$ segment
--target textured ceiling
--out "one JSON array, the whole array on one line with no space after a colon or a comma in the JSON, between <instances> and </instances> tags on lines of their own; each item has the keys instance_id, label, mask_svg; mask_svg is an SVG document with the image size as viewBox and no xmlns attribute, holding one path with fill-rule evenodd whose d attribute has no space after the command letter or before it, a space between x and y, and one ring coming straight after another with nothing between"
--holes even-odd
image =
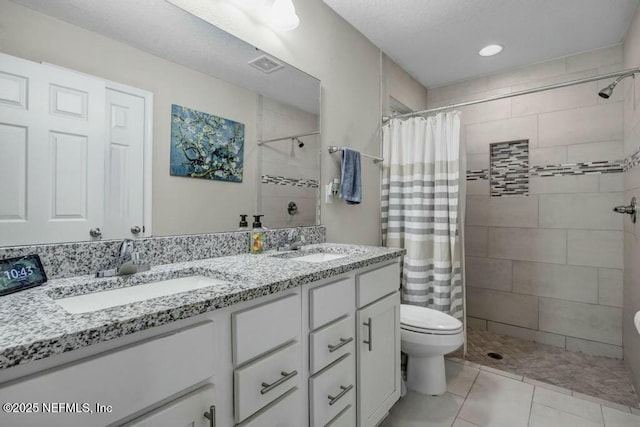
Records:
<instances>
[{"instance_id":1,"label":"textured ceiling","mask_svg":"<svg viewBox=\"0 0 640 427\"><path fill-rule=\"evenodd\" d=\"M264 54L243 41L163 0L11 0L46 14L117 40L171 61L246 88L319 115L320 97L320 84L318 80L289 65L278 71L266 74L248 65L248 62Z\"/></svg>"},{"instance_id":2,"label":"textured ceiling","mask_svg":"<svg viewBox=\"0 0 640 427\"><path fill-rule=\"evenodd\" d=\"M323 0L329 6L361 32L425 86L433 87L576 53L616 44L622 42L639 0L338 0ZM504 51L495 57L483 58L477 54L480 48L491 43L504 44Z\"/></svg>"}]
</instances>

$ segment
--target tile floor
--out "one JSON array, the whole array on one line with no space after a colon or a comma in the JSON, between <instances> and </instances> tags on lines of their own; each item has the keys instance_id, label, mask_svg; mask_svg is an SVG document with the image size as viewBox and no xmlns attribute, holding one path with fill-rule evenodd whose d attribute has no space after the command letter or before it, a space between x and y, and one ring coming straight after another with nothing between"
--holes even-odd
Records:
<instances>
[{"instance_id":1,"label":"tile floor","mask_svg":"<svg viewBox=\"0 0 640 427\"><path fill-rule=\"evenodd\" d=\"M570 352L560 348L500 335L494 333L468 329L468 353L464 358L461 351L452 355L483 365L495 368L564 388L589 396L638 408L638 398L629 379L629 375L622 360ZM496 360L486 356L489 351L497 352L504 356L502 360Z\"/></svg>"},{"instance_id":2,"label":"tile floor","mask_svg":"<svg viewBox=\"0 0 640 427\"><path fill-rule=\"evenodd\" d=\"M448 359L446 363L448 390L443 396L428 396L411 391L394 406L380 427L599 427L640 427L640 410L634 409L614 403L589 400L573 395L570 390L529 380L516 375L466 361Z\"/></svg>"}]
</instances>

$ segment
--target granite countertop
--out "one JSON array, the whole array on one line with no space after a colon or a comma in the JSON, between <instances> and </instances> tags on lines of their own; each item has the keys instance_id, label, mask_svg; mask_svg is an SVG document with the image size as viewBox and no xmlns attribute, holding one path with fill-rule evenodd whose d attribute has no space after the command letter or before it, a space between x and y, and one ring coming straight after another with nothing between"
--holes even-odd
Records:
<instances>
[{"instance_id":1,"label":"granite countertop","mask_svg":"<svg viewBox=\"0 0 640 427\"><path fill-rule=\"evenodd\" d=\"M0 370L113 339L288 289L402 256L404 249L324 243L304 246L301 251L289 255L285 253L245 254L156 266L149 271L132 275L112 278L98 278L86 276L52 280L43 286L0 297ZM223 284L82 314L70 314L56 303L55 299L193 275L197 275L224 280ZM296 261L294 257L301 252L307 253L320 252L347 254L344 258L318 263Z\"/></svg>"}]
</instances>

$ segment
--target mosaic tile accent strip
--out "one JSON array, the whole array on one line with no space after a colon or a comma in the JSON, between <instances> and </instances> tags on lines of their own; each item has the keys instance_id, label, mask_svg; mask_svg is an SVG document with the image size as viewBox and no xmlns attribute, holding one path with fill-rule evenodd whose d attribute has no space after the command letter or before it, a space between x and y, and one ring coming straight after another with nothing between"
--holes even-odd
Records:
<instances>
[{"instance_id":1,"label":"mosaic tile accent strip","mask_svg":"<svg viewBox=\"0 0 640 427\"><path fill-rule=\"evenodd\" d=\"M264 184L268 183L272 184L283 185L287 185L296 187L317 188L320 186L318 180L300 178L302 179L280 176L262 175L261 182Z\"/></svg>"},{"instance_id":2,"label":"mosaic tile accent strip","mask_svg":"<svg viewBox=\"0 0 640 427\"><path fill-rule=\"evenodd\" d=\"M490 144L490 194L492 197L515 196L529 195L529 144L528 140L522 140L509 142Z\"/></svg>"},{"instance_id":3,"label":"mosaic tile accent strip","mask_svg":"<svg viewBox=\"0 0 640 427\"><path fill-rule=\"evenodd\" d=\"M531 166L529 169L530 176L537 176L544 177L555 176L578 175L609 173L621 173L630 169L640 164L640 149L635 156L633 162L630 155L626 160L588 162L586 163L561 164L557 165ZM472 181L476 180L489 179L489 171L486 169L482 170L467 170L467 180Z\"/></svg>"},{"instance_id":4,"label":"mosaic tile accent strip","mask_svg":"<svg viewBox=\"0 0 640 427\"><path fill-rule=\"evenodd\" d=\"M540 166L535 166L531 167L530 172L532 176L542 176L540 177L551 176L580 175L601 173L620 173L624 172L624 161L597 161L595 162L569 164L552 165Z\"/></svg>"},{"instance_id":5,"label":"mosaic tile accent strip","mask_svg":"<svg viewBox=\"0 0 640 427\"><path fill-rule=\"evenodd\" d=\"M490 179L489 178L489 169L483 169L481 170L467 170L466 174L467 176L467 181L484 180Z\"/></svg>"},{"instance_id":6,"label":"mosaic tile accent strip","mask_svg":"<svg viewBox=\"0 0 640 427\"><path fill-rule=\"evenodd\" d=\"M105 240L101 241L7 247L0 247L0 260L35 253L39 255L49 279L64 278L82 275L94 274L98 271L112 267L115 262L121 240ZM135 240L134 246L146 262L153 266L248 253L249 244L249 232L237 232L202 234L143 238ZM284 245L287 241L287 236L290 229L274 229L265 231L265 249L273 249ZM326 228L322 226L298 227L300 235L304 236L307 243L324 243L326 239Z\"/></svg>"}]
</instances>

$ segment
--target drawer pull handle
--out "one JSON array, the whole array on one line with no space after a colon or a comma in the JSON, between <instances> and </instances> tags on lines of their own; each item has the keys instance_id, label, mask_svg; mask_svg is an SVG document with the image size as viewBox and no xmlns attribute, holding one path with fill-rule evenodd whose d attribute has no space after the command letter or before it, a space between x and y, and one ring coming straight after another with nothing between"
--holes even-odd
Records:
<instances>
[{"instance_id":1,"label":"drawer pull handle","mask_svg":"<svg viewBox=\"0 0 640 427\"><path fill-rule=\"evenodd\" d=\"M340 338L340 343L335 345L328 345L329 351L331 354L349 343L353 341L353 337L349 337L351 338L343 339L345 338Z\"/></svg>"},{"instance_id":2,"label":"drawer pull handle","mask_svg":"<svg viewBox=\"0 0 640 427\"><path fill-rule=\"evenodd\" d=\"M368 321L363 323L363 325L368 327L368 340L363 340L363 344L368 344L368 349L371 353L372 349L372 327L373 327L371 318L368 318Z\"/></svg>"},{"instance_id":3,"label":"drawer pull handle","mask_svg":"<svg viewBox=\"0 0 640 427\"><path fill-rule=\"evenodd\" d=\"M216 409L214 405L210 406L209 411L204 413L204 417L208 419L210 427L216 427Z\"/></svg>"},{"instance_id":4,"label":"drawer pull handle","mask_svg":"<svg viewBox=\"0 0 640 427\"><path fill-rule=\"evenodd\" d=\"M262 383L262 387L261 394L263 395L274 389L285 382L294 377L299 373L295 370L287 374L285 371L280 372L282 376L283 377L271 384L269 384L265 382Z\"/></svg>"},{"instance_id":5,"label":"drawer pull handle","mask_svg":"<svg viewBox=\"0 0 640 427\"><path fill-rule=\"evenodd\" d=\"M340 386L341 391L337 396L333 396L329 395L328 397L329 401L329 405L332 406L353 388L352 384L346 387L344 386Z\"/></svg>"}]
</instances>

